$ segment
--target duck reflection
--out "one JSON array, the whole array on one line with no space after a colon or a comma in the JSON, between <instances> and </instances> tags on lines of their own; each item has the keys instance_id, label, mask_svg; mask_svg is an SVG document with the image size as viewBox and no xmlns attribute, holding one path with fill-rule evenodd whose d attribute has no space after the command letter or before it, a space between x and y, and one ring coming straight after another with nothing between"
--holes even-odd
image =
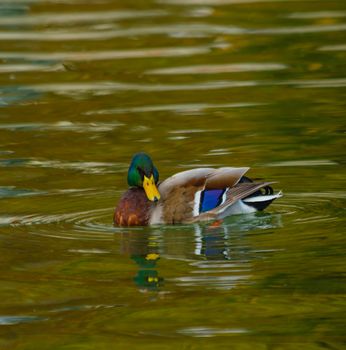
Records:
<instances>
[{"instance_id":1,"label":"duck reflection","mask_svg":"<svg viewBox=\"0 0 346 350\"><path fill-rule=\"evenodd\" d=\"M170 279L170 281L176 280L179 285L205 284L212 285L216 287L227 287L247 278L252 265L251 261L255 258L251 245L246 244L244 239L247 231L257 229L266 229L281 226L280 215L262 215L237 219L232 221L217 221L206 224L198 224L186 226L171 226L153 227L135 231L127 231L122 233L121 248L123 254L129 255L138 266L138 270L134 280L135 284L141 289L155 291L162 287L164 282L164 277L159 274L163 271L159 269L160 258L168 259L173 262L184 261L189 265L189 272L193 266L193 275L184 277L184 284L181 279L177 278ZM229 269L227 276L219 276L219 281L215 276L222 272L220 267ZM202 277L202 272L207 274L214 270L214 275ZM247 276L239 276L239 271L247 271ZM233 275L232 269L237 270L237 275Z\"/></svg>"},{"instance_id":2,"label":"duck reflection","mask_svg":"<svg viewBox=\"0 0 346 350\"><path fill-rule=\"evenodd\" d=\"M210 223L206 225L202 225L198 224L194 225L195 237L195 255L203 256L205 260L229 260L231 259L245 257L247 249L241 242L244 235L249 231L257 229L267 229L282 226L280 214L275 215L271 214L264 213L260 214L254 214L235 217L237 218L225 221L221 220Z\"/></svg>"},{"instance_id":3,"label":"duck reflection","mask_svg":"<svg viewBox=\"0 0 346 350\"><path fill-rule=\"evenodd\" d=\"M155 241L154 237L147 232L127 232L122 234L122 253L128 254L133 261L138 265L139 269L136 276L133 278L135 283L139 288L147 290L157 290L163 283L164 279L158 275L157 264L160 258L158 242Z\"/></svg>"},{"instance_id":4,"label":"duck reflection","mask_svg":"<svg viewBox=\"0 0 346 350\"><path fill-rule=\"evenodd\" d=\"M206 226L194 225L195 237L195 255L203 256L206 260L221 260L230 259L230 249L228 246L227 241L229 237L228 232L227 226L222 223L222 221L217 221Z\"/></svg>"}]
</instances>

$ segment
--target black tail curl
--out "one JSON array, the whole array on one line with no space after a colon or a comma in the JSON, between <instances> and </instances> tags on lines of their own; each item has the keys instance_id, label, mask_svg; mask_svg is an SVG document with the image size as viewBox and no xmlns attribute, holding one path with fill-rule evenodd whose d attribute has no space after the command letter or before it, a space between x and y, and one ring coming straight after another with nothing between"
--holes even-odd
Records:
<instances>
[{"instance_id":1,"label":"black tail curl","mask_svg":"<svg viewBox=\"0 0 346 350\"><path fill-rule=\"evenodd\" d=\"M257 196L266 195L270 195L274 194L274 191L272 187L268 185L259 190L244 198L244 199ZM239 183L252 183L253 181L253 180L245 176L244 176L240 179Z\"/></svg>"}]
</instances>

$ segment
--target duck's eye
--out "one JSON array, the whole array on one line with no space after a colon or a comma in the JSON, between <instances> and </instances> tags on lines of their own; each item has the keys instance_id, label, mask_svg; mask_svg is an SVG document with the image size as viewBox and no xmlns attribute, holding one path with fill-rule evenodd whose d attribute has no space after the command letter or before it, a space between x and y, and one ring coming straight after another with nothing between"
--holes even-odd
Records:
<instances>
[{"instance_id":1,"label":"duck's eye","mask_svg":"<svg viewBox=\"0 0 346 350\"><path fill-rule=\"evenodd\" d=\"M137 170L140 175L141 179L144 179L145 174L143 170L139 167L137 167Z\"/></svg>"}]
</instances>

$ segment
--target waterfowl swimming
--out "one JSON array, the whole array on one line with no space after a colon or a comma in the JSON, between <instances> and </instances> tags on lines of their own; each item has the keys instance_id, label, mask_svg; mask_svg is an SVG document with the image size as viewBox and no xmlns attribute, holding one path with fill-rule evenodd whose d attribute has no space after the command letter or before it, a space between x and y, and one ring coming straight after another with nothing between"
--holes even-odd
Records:
<instances>
[{"instance_id":1,"label":"waterfowl swimming","mask_svg":"<svg viewBox=\"0 0 346 350\"><path fill-rule=\"evenodd\" d=\"M191 223L202 221L222 219L233 214L249 213L264 209L274 200L282 196L281 192L275 194L270 186L271 182L254 182L243 175L250 169L246 167L242 168L227 167L217 168L199 168L180 172L168 178L162 182L159 182L159 173L151 158L146 153L138 153L133 156L129 169L127 180L130 187L123 195L119 202L114 214L114 224L120 226L143 226L157 224L168 224Z\"/></svg>"}]
</instances>

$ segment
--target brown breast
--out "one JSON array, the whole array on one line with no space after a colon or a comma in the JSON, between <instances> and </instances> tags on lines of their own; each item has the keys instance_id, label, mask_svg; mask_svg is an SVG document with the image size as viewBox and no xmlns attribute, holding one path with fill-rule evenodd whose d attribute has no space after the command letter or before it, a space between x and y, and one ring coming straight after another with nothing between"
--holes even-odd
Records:
<instances>
[{"instance_id":1,"label":"brown breast","mask_svg":"<svg viewBox=\"0 0 346 350\"><path fill-rule=\"evenodd\" d=\"M114 217L114 224L120 226L144 226L148 225L153 203L148 200L143 189L134 187L125 192L120 200L115 210Z\"/></svg>"}]
</instances>

